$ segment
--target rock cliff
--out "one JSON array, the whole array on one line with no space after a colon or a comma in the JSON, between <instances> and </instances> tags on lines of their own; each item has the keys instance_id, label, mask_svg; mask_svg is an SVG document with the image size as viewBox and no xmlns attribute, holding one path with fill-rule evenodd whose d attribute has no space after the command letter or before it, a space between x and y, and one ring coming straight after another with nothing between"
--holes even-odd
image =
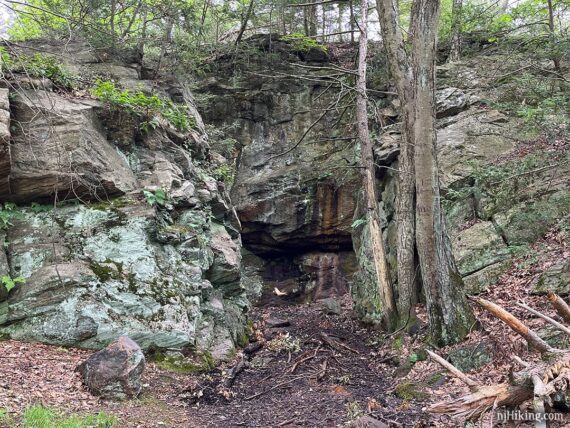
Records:
<instances>
[{"instance_id":1,"label":"rock cliff","mask_svg":"<svg viewBox=\"0 0 570 428\"><path fill-rule=\"evenodd\" d=\"M174 349L193 348L211 352L217 359L227 356L246 328L245 311L249 305L240 278L241 245L239 223L223 184L212 177L213 164L206 156L208 145L202 121L186 87L172 79L158 82L139 79L137 67L118 60L103 60L108 56L81 43L73 42L65 45L41 44L43 52L57 54L73 74L93 81L96 77L115 81L127 88L138 88L146 95L154 94L182 105L191 119L192 128L182 133L164 121L158 121L149 129L142 129L141 119L124 108L115 108L86 95L86 90L65 91L55 90L48 80L13 73L0 91L1 127L0 197L7 217L2 234L3 250L0 260L1 275L22 281L7 294L0 295L0 333L16 338L63 345L101 348L121 334L129 336L144 348L154 347Z\"/></svg>"}]
</instances>

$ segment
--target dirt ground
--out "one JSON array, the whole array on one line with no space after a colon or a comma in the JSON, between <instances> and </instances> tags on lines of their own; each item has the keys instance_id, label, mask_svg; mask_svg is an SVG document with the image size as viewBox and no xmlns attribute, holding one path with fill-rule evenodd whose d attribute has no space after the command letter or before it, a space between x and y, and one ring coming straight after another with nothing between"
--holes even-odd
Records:
<instances>
[{"instance_id":1,"label":"dirt ground","mask_svg":"<svg viewBox=\"0 0 570 428\"><path fill-rule=\"evenodd\" d=\"M390 373L395 369L392 354L386 355L376 346L376 336L350 317L349 302L345 300L342 315L326 315L319 304L254 309L251 316L256 326L258 339L266 345L248 357L242 352L237 354L235 360L208 373L197 375L184 375L163 370L149 362L145 375L145 392L139 399L120 403L98 400L85 391L74 368L92 352L10 341L0 342L0 405L17 416L28 405L37 404L64 409L68 412L93 413L103 411L119 416L121 427L339 427L366 413L394 426L428 426L437 419L422 412L423 402L401 400L390 391L395 387ZM225 385L229 369L242 359L247 362L244 370L238 374L232 386ZM267 325L273 321L290 325L272 328Z\"/></svg>"},{"instance_id":2,"label":"dirt ground","mask_svg":"<svg viewBox=\"0 0 570 428\"><path fill-rule=\"evenodd\" d=\"M148 363L144 378L144 393L137 399L125 402L102 401L90 395L82 385L75 367L93 352L9 340L0 342L0 409L7 408L14 421L30 404L41 404L71 413L92 414L102 411L119 417L118 427L343 427L365 413L392 427L457 427L463 424L444 415L432 415L424 410L431 404L469 393L463 382L451 377L435 362L419 357L426 346L424 339L425 325L415 335L387 336L363 326L354 318L349 297L343 297L340 314L328 314L321 303L255 308L249 313L255 328L254 340L232 360L207 373L197 374L181 374L159 368L155 363ZM544 322L516 306L515 301L520 300L552 316L553 312L544 296L530 295L530 285L544 269L556 261L570 259L567 236L554 229L534 245L530 254L515 260L511 269L482 296L505 307L534 329L544 328ZM492 350L492 360L469 375L483 384L507 382L511 368L519 369L513 359L514 354L527 362L538 361L539 354L529 350L524 341L502 323L481 310L475 309L480 328L474 327L466 342L436 351L444 357L455 349L485 341ZM552 424L552 428L570 426L570 421L565 413L565 421ZM403 385L412 383L418 389L414 392L400 389ZM230 384L231 373L238 365L242 368ZM481 426L499 426L492 423L489 416ZM420 307L420 319L426 318Z\"/></svg>"}]
</instances>

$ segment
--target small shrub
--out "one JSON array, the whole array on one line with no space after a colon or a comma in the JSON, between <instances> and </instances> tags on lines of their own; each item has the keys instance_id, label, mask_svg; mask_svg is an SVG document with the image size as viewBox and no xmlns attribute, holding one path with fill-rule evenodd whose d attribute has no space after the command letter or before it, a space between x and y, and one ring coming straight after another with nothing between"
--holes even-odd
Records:
<instances>
[{"instance_id":1,"label":"small shrub","mask_svg":"<svg viewBox=\"0 0 570 428\"><path fill-rule=\"evenodd\" d=\"M16 205L12 203L7 202L0 206L0 229L6 229L13 224L11 222L16 215Z\"/></svg>"},{"instance_id":2,"label":"small shrub","mask_svg":"<svg viewBox=\"0 0 570 428\"><path fill-rule=\"evenodd\" d=\"M313 49L318 49L324 52L327 52L327 47L318 43L315 39L306 36L300 33L291 33L293 34L286 35L282 37L282 40L288 42L292 46L294 50L302 52L307 52Z\"/></svg>"},{"instance_id":3,"label":"small shrub","mask_svg":"<svg viewBox=\"0 0 570 428\"><path fill-rule=\"evenodd\" d=\"M56 57L48 55L44 55L37 53L34 55L11 55L4 48L0 52L0 58L2 62L2 72L4 70L15 73L25 73L32 77L41 78L49 78L57 88L64 90L70 90L76 85L77 79L74 75L63 66Z\"/></svg>"},{"instance_id":4,"label":"small shrub","mask_svg":"<svg viewBox=\"0 0 570 428\"><path fill-rule=\"evenodd\" d=\"M147 203L153 206L159 206L164 207L168 201L168 197L166 193L163 189L159 189L153 192L148 190L143 190L144 197Z\"/></svg>"},{"instance_id":5,"label":"small shrub","mask_svg":"<svg viewBox=\"0 0 570 428\"><path fill-rule=\"evenodd\" d=\"M212 173L213 176L216 180L221 181L228 185L232 184L234 180L235 170L233 166L226 164L222 164L215 169Z\"/></svg>"},{"instance_id":6,"label":"small shrub","mask_svg":"<svg viewBox=\"0 0 570 428\"><path fill-rule=\"evenodd\" d=\"M4 275L6 276L2 276L1 281L4 286L8 292L9 291L12 290L16 285L18 283L25 283L25 278L21 276L20 276L13 278L8 275Z\"/></svg>"},{"instance_id":7,"label":"small shrub","mask_svg":"<svg viewBox=\"0 0 570 428\"><path fill-rule=\"evenodd\" d=\"M98 80L91 89L92 96L108 104L112 107L125 109L132 114L142 117L144 120L141 126L141 130L147 132L157 127L158 123L155 116L160 115L176 129L182 132L185 132L196 126L195 118L189 116L186 106L174 104L171 100L160 97L156 95L147 96L141 91L133 92L127 89L122 90L116 87L115 83L108 81Z\"/></svg>"}]
</instances>

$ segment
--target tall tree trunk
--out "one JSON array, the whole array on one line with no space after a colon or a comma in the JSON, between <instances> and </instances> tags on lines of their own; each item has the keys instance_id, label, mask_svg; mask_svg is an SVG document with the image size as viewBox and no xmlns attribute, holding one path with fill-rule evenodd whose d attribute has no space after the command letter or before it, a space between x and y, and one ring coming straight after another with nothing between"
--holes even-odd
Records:
<instances>
[{"instance_id":1,"label":"tall tree trunk","mask_svg":"<svg viewBox=\"0 0 570 428\"><path fill-rule=\"evenodd\" d=\"M309 28L310 36L316 36L317 34L317 6L312 4L309 8Z\"/></svg>"},{"instance_id":2,"label":"tall tree trunk","mask_svg":"<svg viewBox=\"0 0 570 428\"><path fill-rule=\"evenodd\" d=\"M240 29L238 35L235 42L236 47L240 42L246 29L252 13L254 5L254 0L250 0L250 4L249 5L246 13L242 21Z\"/></svg>"},{"instance_id":3,"label":"tall tree trunk","mask_svg":"<svg viewBox=\"0 0 570 428\"><path fill-rule=\"evenodd\" d=\"M551 39L551 49L554 49L555 43L555 33L554 16L554 12L552 0L548 0L548 6L549 24L549 28ZM557 53L554 52L552 57L554 65L554 68L556 72L560 73L560 59Z\"/></svg>"},{"instance_id":4,"label":"tall tree trunk","mask_svg":"<svg viewBox=\"0 0 570 428\"><path fill-rule=\"evenodd\" d=\"M462 18L461 20L462 8L463 0L453 0L452 9L452 21L450 38L451 44L450 48L449 61L459 61L461 54L461 40L462 36L461 32Z\"/></svg>"},{"instance_id":5,"label":"tall tree trunk","mask_svg":"<svg viewBox=\"0 0 570 428\"><path fill-rule=\"evenodd\" d=\"M358 66L356 112L363 169L363 179L366 202L367 221L372 241L372 250L376 274L376 280L384 306L384 324L387 329L392 329L397 316L396 307L385 252L376 193L375 165L373 158L373 150L368 127L367 100L366 90L367 52L367 20L368 0L361 0L362 10L360 31Z\"/></svg>"},{"instance_id":6,"label":"tall tree trunk","mask_svg":"<svg viewBox=\"0 0 570 428\"><path fill-rule=\"evenodd\" d=\"M456 342L467 334L473 322L472 312L461 289L462 281L454 262L441 206L436 151L435 108L434 96L435 86L435 61L439 0L414 0L412 5L410 31L411 53L407 54L399 24L399 11L397 0L376 0L380 17L383 40L388 56L388 60L402 107L402 138L399 162L399 185L396 217L398 224L398 308L402 322L404 317L413 318L413 305L417 299L417 288L415 282L414 248L417 248L428 311L430 333L433 341L441 345Z\"/></svg>"},{"instance_id":7,"label":"tall tree trunk","mask_svg":"<svg viewBox=\"0 0 570 428\"><path fill-rule=\"evenodd\" d=\"M436 150L435 105L435 66L439 9L439 0L418 0L413 2L411 14L410 35L412 44L414 99L414 112L412 132L415 150L414 157L416 176L416 241L427 306L430 334L432 341L439 345L445 345L459 341L467 335L474 321L469 304L462 290L463 282L454 261L441 207L439 177Z\"/></svg>"},{"instance_id":8,"label":"tall tree trunk","mask_svg":"<svg viewBox=\"0 0 570 428\"><path fill-rule=\"evenodd\" d=\"M338 32L342 34L343 28L343 19L344 5L341 1L337 4L338 10ZM339 33L339 42L343 43L343 35Z\"/></svg>"},{"instance_id":9,"label":"tall tree trunk","mask_svg":"<svg viewBox=\"0 0 570 428\"><path fill-rule=\"evenodd\" d=\"M412 88L412 76L399 23L399 15L396 0L377 0L377 8L381 24L383 43L388 55L390 71L395 83L400 100L402 117L403 121L398 170L398 188L396 204L396 216L398 236L397 247L398 299L398 311L401 323L411 325L415 319L414 307L418 300L418 293L415 257L415 183L414 146L409 131L412 119L411 108L414 103Z\"/></svg>"},{"instance_id":10,"label":"tall tree trunk","mask_svg":"<svg viewBox=\"0 0 570 428\"><path fill-rule=\"evenodd\" d=\"M167 15L165 18L165 24L163 37L163 41L160 52L153 78L156 79L160 73L160 69L168 48L172 42L173 20L171 16Z\"/></svg>"},{"instance_id":11,"label":"tall tree trunk","mask_svg":"<svg viewBox=\"0 0 570 428\"><path fill-rule=\"evenodd\" d=\"M144 52L147 34L147 26L148 8L143 4L142 22L142 26L141 33L137 41L137 46L136 48L137 52L137 56L141 65L143 64Z\"/></svg>"},{"instance_id":12,"label":"tall tree trunk","mask_svg":"<svg viewBox=\"0 0 570 428\"><path fill-rule=\"evenodd\" d=\"M354 38L354 28L355 30L354 23L354 7L353 0L349 0L350 16L350 26L351 34L350 32L351 43L354 43L355 39Z\"/></svg>"}]
</instances>

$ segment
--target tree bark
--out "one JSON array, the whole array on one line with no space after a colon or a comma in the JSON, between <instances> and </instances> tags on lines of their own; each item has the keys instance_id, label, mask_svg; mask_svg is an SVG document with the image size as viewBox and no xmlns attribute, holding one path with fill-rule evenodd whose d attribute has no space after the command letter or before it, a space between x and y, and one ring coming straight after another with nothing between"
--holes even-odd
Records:
<instances>
[{"instance_id":1,"label":"tree bark","mask_svg":"<svg viewBox=\"0 0 570 428\"><path fill-rule=\"evenodd\" d=\"M415 282L414 240L418 252L420 271L426 299L431 339L439 346L457 342L465 337L474 323L472 312L462 291L462 281L453 258L440 201L440 190L436 150L435 109L435 63L439 9L439 0L414 0L412 5L410 29L411 53L407 54L399 24L398 5L396 0L377 0L377 6L381 20L381 29L390 67L402 107L402 138L399 162L399 182L397 208L398 236L398 306L400 317L412 318L414 304L417 299L417 288ZM415 227L413 222L415 194Z\"/></svg>"},{"instance_id":2,"label":"tree bark","mask_svg":"<svg viewBox=\"0 0 570 428\"><path fill-rule=\"evenodd\" d=\"M354 4L353 0L349 0L348 4L350 8L350 29L351 33L350 34L350 43L354 43Z\"/></svg>"},{"instance_id":3,"label":"tree bark","mask_svg":"<svg viewBox=\"0 0 570 428\"><path fill-rule=\"evenodd\" d=\"M236 46L240 43L244 33L247 28L248 23L250 19L253 9L255 0L250 0L250 3L241 25L238 36L237 37L235 43Z\"/></svg>"},{"instance_id":4,"label":"tree bark","mask_svg":"<svg viewBox=\"0 0 570 428\"><path fill-rule=\"evenodd\" d=\"M461 29L462 21L461 17L463 0L453 0L452 9L452 21L450 39L451 43L450 52L448 60L451 61L459 61L461 54Z\"/></svg>"},{"instance_id":5,"label":"tree bark","mask_svg":"<svg viewBox=\"0 0 570 428\"><path fill-rule=\"evenodd\" d=\"M385 249L382 235L376 190L375 166L374 164L372 143L369 135L366 92L367 46L368 42L367 38L368 0L361 0L362 16L361 16L358 65L356 112L363 169L364 192L366 200L367 221L372 241L372 249L377 282L384 307L384 323L386 328L390 330L394 327L394 322L397 318L397 314L389 272L385 254Z\"/></svg>"},{"instance_id":6,"label":"tree bark","mask_svg":"<svg viewBox=\"0 0 570 428\"><path fill-rule=\"evenodd\" d=\"M415 245L415 183L414 146L408 131L412 126L411 108L413 104L412 77L404 44L404 40L400 29L397 3L393 0L377 0L377 7L381 24L381 30L384 47L387 52L390 71L395 83L400 101L403 126L400 147L398 185L396 205L396 217L398 237L397 246L398 298L398 311L401 323L412 325L415 319L414 307L418 300L418 290L416 278Z\"/></svg>"},{"instance_id":7,"label":"tree bark","mask_svg":"<svg viewBox=\"0 0 570 428\"><path fill-rule=\"evenodd\" d=\"M552 42L551 49L554 49L555 39L554 11L552 0L548 0L548 5L549 25L549 29ZM554 64L554 68L556 72L560 73L561 69L560 68L560 59L555 51L552 58Z\"/></svg>"},{"instance_id":8,"label":"tree bark","mask_svg":"<svg viewBox=\"0 0 570 428\"><path fill-rule=\"evenodd\" d=\"M570 308L566 302L559 296L554 293L550 290L548 292L548 299L559 315L559 316L563 318L566 323L570 325Z\"/></svg>"}]
</instances>

